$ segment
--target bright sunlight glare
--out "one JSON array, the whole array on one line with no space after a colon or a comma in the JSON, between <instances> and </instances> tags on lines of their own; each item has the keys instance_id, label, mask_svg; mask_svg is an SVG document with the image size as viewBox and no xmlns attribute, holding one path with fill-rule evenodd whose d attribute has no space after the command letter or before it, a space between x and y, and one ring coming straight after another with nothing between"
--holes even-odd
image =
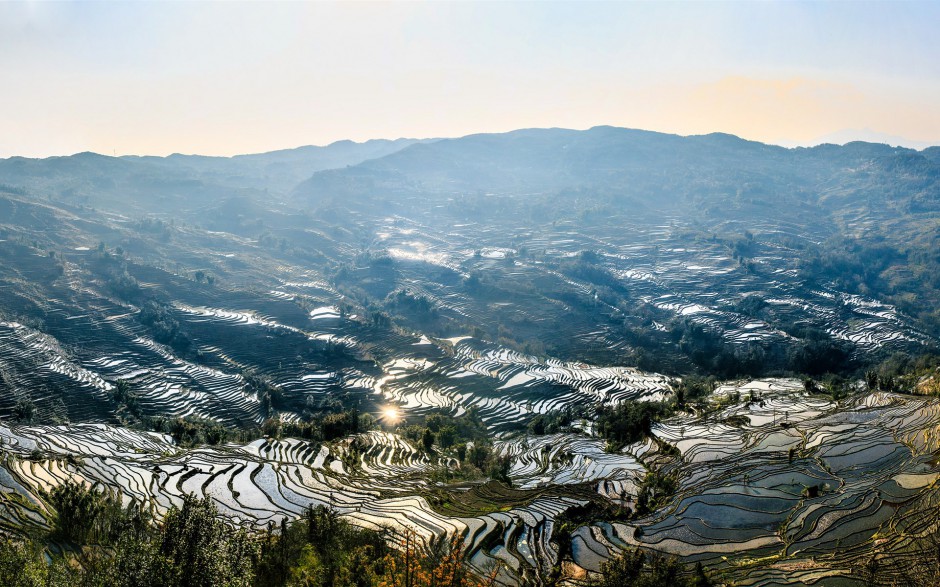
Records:
<instances>
[{"instance_id":1,"label":"bright sunlight glare","mask_svg":"<svg viewBox=\"0 0 940 587\"><path fill-rule=\"evenodd\" d=\"M385 422L391 424L397 423L400 419L400 413L398 409L390 406L382 409L382 417Z\"/></svg>"}]
</instances>

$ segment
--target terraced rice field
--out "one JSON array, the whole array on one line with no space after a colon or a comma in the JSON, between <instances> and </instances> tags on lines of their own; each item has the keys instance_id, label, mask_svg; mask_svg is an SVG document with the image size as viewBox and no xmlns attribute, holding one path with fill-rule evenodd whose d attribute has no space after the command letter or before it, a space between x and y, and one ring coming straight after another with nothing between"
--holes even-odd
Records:
<instances>
[{"instance_id":1,"label":"terraced rice field","mask_svg":"<svg viewBox=\"0 0 940 587\"><path fill-rule=\"evenodd\" d=\"M418 224L398 216L379 223L380 247L398 253L405 282L417 293L433 299L442 311L480 321L494 309L481 306L459 289L423 278L428 266L438 266L466 275L473 271L502 273L504 279L530 282L545 290L567 288L589 300L595 286L546 269L539 258L566 259L588 250L599 253L599 265L619 279L632 298L704 326L733 343L755 342L785 344L789 335L736 310L733 303L752 293L765 298L779 316L822 323L832 336L850 342L857 352L867 352L884 347L900 349L930 340L891 305L830 289L807 288L789 265L798 252L778 243L779 236L805 240L813 227L794 227L780 221L761 224L728 221L724 231L749 230L767 237L758 240L761 252L752 259L755 269L745 270L720 243L691 239L683 235L683 219L676 217L658 225L626 218L611 229L595 228L588 237L574 224L559 223L542 231L515 235L513 248L480 247L480 243L499 243L499 236L489 227L478 224L456 226L446 233L433 231L432 222ZM583 324L567 322L564 329L583 329L570 337L579 347L596 353L600 362L615 362L616 355L629 347L616 331L598 322ZM555 315L556 309L543 307L537 315L524 315L525 320L540 322L565 320ZM610 307L607 311L625 318L623 310ZM537 258L519 251L538 252Z\"/></svg>"},{"instance_id":2,"label":"terraced rice field","mask_svg":"<svg viewBox=\"0 0 940 587\"><path fill-rule=\"evenodd\" d=\"M439 316L462 326L456 336L436 339L418 327L393 330L371 324L366 308L345 308L350 298L339 290L322 266L267 250L238 234L179 227L172 241L153 251L164 264L128 263L127 270L145 292L157 292L194 344L185 356L154 341L154 335L135 318L139 307L117 298L89 268L96 262L90 234L123 234L126 218L81 217L82 210L63 218L61 262L64 274L50 281L51 259L22 245L0 242L4 275L19 276L1 284L0 369L11 393L0 396L0 416L10 417L17 400L32 399L44 421L113 422L115 406L108 399L109 385L119 378L132 381L144 415L198 415L234 425L257 424L267 416L242 376L246 369L263 376L281 389L286 400L279 410L285 418L297 418L317 398L378 395L411 408L477 406L493 425L515 421L518 416L590 401L662 397L666 380L612 365L635 364L636 345L622 329L626 322L653 334L667 328L654 317L633 315L633 306L647 306L668 317L687 319L733 345L788 348L794 337L743 312L735 305L749 295L760 295L779 318L824 328L857 356L882 351L919 349L934 342L894 307L871 299L801 282L791 266L797 251L780 244L781 237L805 241L826 227L790 225L784 219L763 223L726 221L723 232L754 231L756 253L748 270L720 242L689 236L688 221L680 216L651 218L627 216L585 232L573 222L560 222L534 230L506 230L499 220L442 222L455 210L405 204L408 214L380 215L368 210L350 210L348 233L315 218L302 233L285 227L281 233L319 251L331 264L349 263L352 273L364 271L354 259L364 251L350 245L351 235L371 235L365 252L387 254L393 264L359 285L379 298L398 290L426 298ZM598 296L595 285L551 268L586 251L596 253L596 265L615 278L630 303L610 307ZM494 322L525 338L550 341L559 360L529 357L491 343L499 337ZM514 295L496 300L474 294L465 283L473 275L490 276ZM175 269L189 260L227 279L222 285L199 283ZM472 325L482 327L483 336L466 338ZM555 291L555 298L540 297L532 291ZM15 225L25 238L41 235ZM194 251L212 251L208 258Z\"/></svg>"},{"instance_id":3,"label":"terraced rice field","mask_svg":"<svg viewBox=\"0 0 940 587\"><path fill-rule=\"evenodd\" d=\"M686 319L732 347L791 348L794 336L742 311L738 303L752 294L761 297L777 316L799 325L821 326L859 358L875 351L922 349L935 342L894 306L799 279L786 239L813 240L828 227L727 220L724 232L754 231L756 254L744 265L718 240L700 236L682 217L622 218L586 233L572 220L520 231L508 218L483 224L460 221L416 198L408 215L348 210L343 223L305 217L302 227L272 224L272 238L289 238L304 254L232 233L200 229L195 215L163 244L131 239L123 217L98 218L82 208L61 217L71 228L53 242L62 275L39 247L0 241L0 317L0 529L22 533L46 525L41 491L71 478L105 486L162 514L188 492L209 497L236 523L259 528L300 514L309 504L329 504L358 525L416 529L427 541L459 534L472 563L480 569L499 563L501 582L512 585L546 576L569 551L568 575L592 570L630 544L705 563L741 585L848 584L871 556L883 556L885 568L903 564L913 540L936 527L940 404L932 399L875 393L838 404L805 393L800 381L774 379L725 383L708 400L717 410L683 415L653 426L653 438L609 454L588 420L569 433L530 437L519 430L532 416L560 409L672 398L674 379L629 367L638 349L625 324L665 335L671 320ZM513 489L493 483L436 484L433 472L460 464L421 450L387 429L328 443L265 439L246 444L182 450L166 436L121 428L115 390L120 380L129 382L142 416L197 416L237 427L259 426L270 414L301 421L323 403L336 401L377 415L392 406L408 417L438 410L457 415L476 408L501 455L509 456ZM134 251L121 261L143 294L155 296L192 343L184 352L157 342L155 331L140 321L138 303L118 296L93 268L97 240L110 239ZM677 475L679 490L661 508L645 517L569 518L589 505L631 509L642 481L650 470ZM445 325L383 322L374 312L399 292L425 300ZM620 305L607 304L596 285L559 268L588 251L625 292ZM551 341L553 352L509 350L500 332ZM252 382L261 379L279 392L278 406L265 405ZM60 425L13 425L25 403L35 406L35 419ZM480 275L497 293L477 296L469 285ZM43 238L43 232L14 228L20 242ZM214 285L193 277L194 267L219 277ZM343 291L337 274L354 275Z\"/></svg>"},{"instance_id":4,"label":"terraced rice field","mask_svg":"<svg viewBox=\"0 0 940 587\"><path fill-rule=\"evenodd\" d=\"M705 418L684 414L654 427L654 438L678 448L681 458L662 453L653 441L640 442L614 454L604 452L600 441L587 434L505 436L497 449L512 457L511 474L516 490L493 484L456 486L443 491L424 476L432 467L460 465L454 461L441 462L392 433L375 431L332 443L269 439L214 448L179 450L167 436L93 424L62 426L0 426L4 457L0 471L3 528L16 533L44 525L41 491L71 478L103 486L149 505L158 516L188 493L210 497L233 522L259 527L299 514L309 504L329 504L359 525L415 529L428 541L459 533L474 564L482 569L500 560L502 581L513 583L534 572L547 573L558 561L559 545L552 540L556 517L570 508L602 498L623 505L636 496L637 484L650 466L677 474L680 488L667 505L647 517L625 521L585 521L570 535L573 564L591 572L626 545L642 546L721 569L741 585L770 585L833 580L853 573L873 552L903 550L913 531L937 523L935 510L923 506L937 501L935 452L940 448L940 405L936 400L877 393L836 405L820 397L806 396L799 381L767 380L724 385L712 396L725 407ZM740 395L738 404L726 398Z\"/></svg>"},{"instance_id":5,"label":"terraced rice field","mask_svg":"<svg viewBox=\"0 0 940 587\"><path fill-rule=\"evenodd\" d=\"M667 378L621 367L610 368L538 359L469 338L432 341L425 336L400 334L368 327L355 320L317 310L290 323L251 312L179 306L179 317L199 344L203 357L199 364L176 357L173 351L151 340L130 315L114 316L104 328L112 339L92 350L87 347L65 352L54 338L17 323L0 322L0 356L16 387L29 388L37 375L47 384L86 391L62 393L72 419L80 421L108 421L107 397L117 379L130 381L144 410L152 414L206 417L229 423L260 423L265 417L240 372L246 368L256 368L280 387L298 412L283 411L284 418L296 417L306 401L358 391L412 410L447 407L459 413L470 407L478 408L486 421L503 425L516 424L522 416L598 401L612 403L626 399L660 399L670 391ZM371 363L358 358L365 347L376 360ZM321 355L327 347L337 349L327 362ZM101 401L100 413L94 413L89 398ZM111 350L122 340L126 346L120 350ZM16 397L6 398L9 411ZM39 404L46 398L33 397Z\"/></svg>"},{"instance_id":6,"label":"terraced rice field","mask_svg":"<svg viewBox=\"0 0 940 587\"><path fill-rule=\"evenodd\" d=\"M681 489L669 505L648 518L627 523L595 523L579 529L574 559L585 568L595 570L603 559L625 545L639 545L725 569L743 585L795 584L855 574L874 553L891 553L896 545L912 539L907 529L913 517L920 524L936 524L936 510L924 511L922 502L935 500L939 471L934 461L937 401L877 393L848 403L836 410L827 402L791 392L785 394L763 391L760 402L730 406L708 423L682 416L656 428L655 435L679 448L683 460L667 466L679 475ZM747 418L751 424L733 427L725 422L738 415Z\"/></svg>"}]
</instances>

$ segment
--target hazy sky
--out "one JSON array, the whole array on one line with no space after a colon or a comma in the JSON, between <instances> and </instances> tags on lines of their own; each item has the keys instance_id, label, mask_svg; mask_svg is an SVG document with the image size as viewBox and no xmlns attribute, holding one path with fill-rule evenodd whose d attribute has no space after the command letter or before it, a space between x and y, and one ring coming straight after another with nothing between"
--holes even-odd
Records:
<instances>
[{"instance_id":1,"label":"hazy sky","mask_svg":"<svg viewBox=\"0 0 940 587\"><path fill-rule=\"evenodd\" d=\"M87 150L110 154L165 154L176 152L229 155L350 139L447 136L546 126L581 128L605 124L688 134L722 131L765 142L806 143L851 128L851 136L893 135L914 142L940 142L940 3L865 2L491 3L157 3L0 3L0 156L64 154Z\"/></svg>"}]
</instances>

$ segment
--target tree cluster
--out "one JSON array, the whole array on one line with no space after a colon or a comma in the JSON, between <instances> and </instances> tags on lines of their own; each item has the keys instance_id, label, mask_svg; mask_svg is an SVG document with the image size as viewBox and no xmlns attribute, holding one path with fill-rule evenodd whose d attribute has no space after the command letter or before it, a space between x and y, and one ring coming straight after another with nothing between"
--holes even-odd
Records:
<instances>
[{"instance_id":1,"label":"tree cluster","mask_svg":"<svg viewBox=\"0 0 940 587\"><path fill-rule=\"evenodd\" d=\"M180 506L172 508L159 525L154 523L136 503L123 507L120 498L77 483L66 483L45 496L54 512L49 534L32 540L0 539L0 584L9 587L449 587L478 587L493 585L495 574L480 578L465 562L459 536L452 541L433 541L427 545L409 531L396 540L389 531L357 528L325 506L310 507L299 520L269 525L266 531L251 533L233 528L218 512L211 500L185 496Z\"/></svg>"},{"instance_id":2,"label":"tree cluster","mask_svg":"<svg viewBox=\"0 0 940 587\"><path fill-rule=\"evenodd\" d=\"M608 449L616 451L625 446L650 436L653 423L674 415L675 409L673 405L663 402L643 402L625 401L614 407L603 406L599 409L596 421L597 431L608 443Z\"/></svg>"},{"instance_id":3,"label":"tree cluster","mask_svg":"<svg viewBox=\"0 0 940 587\"><path fill-rule=\"evenodd\" d=\"M141 305L138 315L138 320L144 325L149 327L156 341L169 346L179 353L187 353L192 343L189 337L181 327L179 321L174 317L171 306L152 300L150 300Z\"/></svg>"}]
</instances>

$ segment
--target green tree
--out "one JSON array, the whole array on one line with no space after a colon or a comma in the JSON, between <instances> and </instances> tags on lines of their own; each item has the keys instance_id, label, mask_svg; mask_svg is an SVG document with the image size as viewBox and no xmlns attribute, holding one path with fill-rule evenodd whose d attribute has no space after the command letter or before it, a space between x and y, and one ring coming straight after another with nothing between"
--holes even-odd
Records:
<instances>
[{"instance_id":1,"label":"green tree","mask_svg":"<svg viewBox=\"0 0 940 587\"><path fill-rule=\"evenodd\" d=\"M427 452L431 451L435 440L435 436L433 432L429 428L425 428L422 438L422 443L424 448Z\"/></svg>"},{"instance_id":2,"label":"green tree","mask_svg":"<svg viewBox=\"0 0 940 587\"><path fill-rule=\"evenodd\" d=\"M74 574L61 559L55 559L49 564L44 560L42 550L39 546L28 542L18 541L0 536L0 585L7 587L70 587L76 584Z\"/></svg>"},{"instance_id":3,"label":"green tree","mask_svg":"<svg viewBox=\"0 0 940 587\"><path fill-rule=\"evenodd\" d=\"M199 499L187 494L181 508L173 508L167 515L164 522L159 554L166 558L172 570L169 585L183 587L209 587L220 586L235 587L251 585L253 574L253 560L256 555L255 546L244 531L233 531L220 517L215 507L208 498Z\"/></svg>"},{"instance_id":4,"label":"green tree","mask_svg":"<svg viewBox=\"0 0 940 587\"><path fill-rule=\"evenodd\" d=\"M602 566L600 576L591 581L591 587L710 587L712 583L701 566L697 564L690 575L687 570L677 559L657 553L647 553L639 549L626 549L617 556L605 562Z\"/></svg>"}]
</instances>

